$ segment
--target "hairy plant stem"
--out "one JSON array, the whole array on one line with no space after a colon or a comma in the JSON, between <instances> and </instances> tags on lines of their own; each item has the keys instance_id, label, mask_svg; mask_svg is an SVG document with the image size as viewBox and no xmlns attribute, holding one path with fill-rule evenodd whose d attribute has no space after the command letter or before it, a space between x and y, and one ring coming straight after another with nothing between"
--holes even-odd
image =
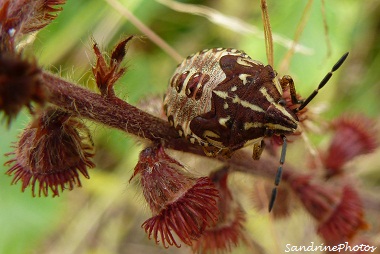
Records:
<instances>
[{"instance_id":1,"label":"hairy plant stem","mask_svg":"<svg viewBox=\"0 0 380 254\"><path fill-rule=\"evenodd\" d=\"M145 112L116 97L104 97L94 92L64 80L59 77L47 72L42 72L42 78L43 82L49 92L48 102L77 115L102 124L118 129L146 140L156 143L161 143L167 148L191 153L203 156L205 155L200 146L192 144L180 137L175 129L170 126L168 122ZM276 172L278 165L278 160L272 157L256 160L252 160L250 152L243 150L235 152L231 158L227 159L223 157L214 158L229 165L232 170L273 178ZM283 176L284 180L289 177L287 173L289 169L285 169Z\"/></svg>"},{"instance_id":2,"label":"hairy plant stem","mask_svg":"<svg viewBox=\"0 0 380 254\"><path fill-rule=\"evenodd\" d=\"M102 124L118 129L146 140L149 140L155 143L160 142L166 147L176 150L194 153L195 154L203 155L202 147L195 145L191 145L184 139L179 136L177 131L170 126L168 122L143 111L116 97L106 97L64 80L59 77L47 72L42 72L42 78L43 82L49 92L48 101L53 104L63 109L71 112L77 115Z\"/></svg>"}]
</instances>

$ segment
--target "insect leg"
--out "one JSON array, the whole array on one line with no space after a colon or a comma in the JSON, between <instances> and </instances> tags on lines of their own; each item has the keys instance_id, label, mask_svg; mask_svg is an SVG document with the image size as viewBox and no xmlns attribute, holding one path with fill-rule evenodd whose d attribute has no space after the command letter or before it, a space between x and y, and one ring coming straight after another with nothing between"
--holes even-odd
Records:
<instances>
[{"instance_id":1,"label":"insect leg","mask_svg":"<svg viewBox=\"0 0 380 254\"><path fill-rule=\"evenodd\" d=\"M259 160L263 151L265 147L265 143L264 140L260 140L262 141L259 143L254 144L253 148L253 152L252 157L254 160Z\"/></svg>"},{"instance_id":2,"label":"insect leg","mask_svg":"<svg viewBox=\"0 0 380 254\"><path fill-rule=\"evenodd\" d=\"M294 82L291 76L287 75L284 75L279 81L281 86L283 90L287 87L289 87L291 98L292 103L295 104L300 104L304 102L299 100L298 101L296 91L295 87Z\"/></svg>"}]
</instances>

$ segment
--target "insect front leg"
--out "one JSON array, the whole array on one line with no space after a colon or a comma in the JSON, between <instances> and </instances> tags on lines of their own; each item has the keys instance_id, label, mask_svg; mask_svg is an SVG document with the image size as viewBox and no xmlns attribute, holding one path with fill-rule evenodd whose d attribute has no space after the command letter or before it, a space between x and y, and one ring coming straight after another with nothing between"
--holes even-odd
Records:
<instances>
[{"instance_id":1,"label":"insect front leg","mask_svg":"<svg viewBox=\"0 0 380 254\"><path fill-rule=\"evenodd\" d=\"M255 160L259 160L264 149L265 148L265 144L264 139L263 141L262 139L260 143L256 143L253 145L253 149L252 158Z\"/></svg>"},{"instance_id":2,"label":"insect front leg","mask_svg":"<svg viewBox=\"0 0 380 254\"><path fill-rule=\"evenodd\" d=\"M302 104L303 100L299 100L297 99L297 95L295 87L294 82L291 76L287 75L285 75L280 79L279 80L280 84L283 90L287 87L289 87L290 94L291 96L291 100L293 104Z\"/></svg>"}]
</instances>

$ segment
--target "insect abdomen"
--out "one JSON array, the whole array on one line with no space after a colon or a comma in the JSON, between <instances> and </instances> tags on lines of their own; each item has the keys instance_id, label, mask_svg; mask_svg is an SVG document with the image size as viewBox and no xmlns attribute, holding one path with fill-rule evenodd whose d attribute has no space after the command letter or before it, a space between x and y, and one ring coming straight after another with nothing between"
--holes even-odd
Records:
<instances>
[{"instance_id":1,"label":"insect abdomen","mask_svg":"<svg viewBox=\"0 0 380 254\"><path fill-rule=\"evenodd\" d=\"M263 64L257 61L253 60L243 52L235 49L231 49L215 48L217 49L204 50L186 58L178 67L171 79L164 103L165 111L170 123L178 130L180 135L186 137L192 142L198 141L201 144L206 146L210 144L221 149L228 149L232 146L236 146L229 139L232 126L235 118L236 110L244 105L244 101L240 103L238 95L242 93L246 95L244 91L248 91L251 95L248 97L256 96L262 79L262 73L267 73ZM204 122L204 126L198 122L200 116L207 116L208 114L214 118ZM273 71L270 67L270 77L268 77L271 82L274 77ZM197 117L197 121L192 123L193 119ZM216 97L218 102L212 101ZM223 131L223 137L219 133ZM262 104L267 108L269 105ZM245 140L239 143L245 143Z\"/></svg>"}]
</instances>

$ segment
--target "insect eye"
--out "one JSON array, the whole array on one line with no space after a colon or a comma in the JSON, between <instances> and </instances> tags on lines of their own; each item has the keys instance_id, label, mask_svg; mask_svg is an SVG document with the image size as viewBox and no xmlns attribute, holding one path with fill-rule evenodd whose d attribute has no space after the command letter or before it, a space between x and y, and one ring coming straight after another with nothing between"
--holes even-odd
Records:
<instances>
[{"instance_id":1,"label":"insect eye","mask_svg":"<svg viewBox=\"0 0 380 254\"><path fill-rule=\"evenodd\" d=\"M282 99L277 103L281 105L281 106L285 106L286 104L285 100L283 99Z\"/></svg>"}]
</instances>

